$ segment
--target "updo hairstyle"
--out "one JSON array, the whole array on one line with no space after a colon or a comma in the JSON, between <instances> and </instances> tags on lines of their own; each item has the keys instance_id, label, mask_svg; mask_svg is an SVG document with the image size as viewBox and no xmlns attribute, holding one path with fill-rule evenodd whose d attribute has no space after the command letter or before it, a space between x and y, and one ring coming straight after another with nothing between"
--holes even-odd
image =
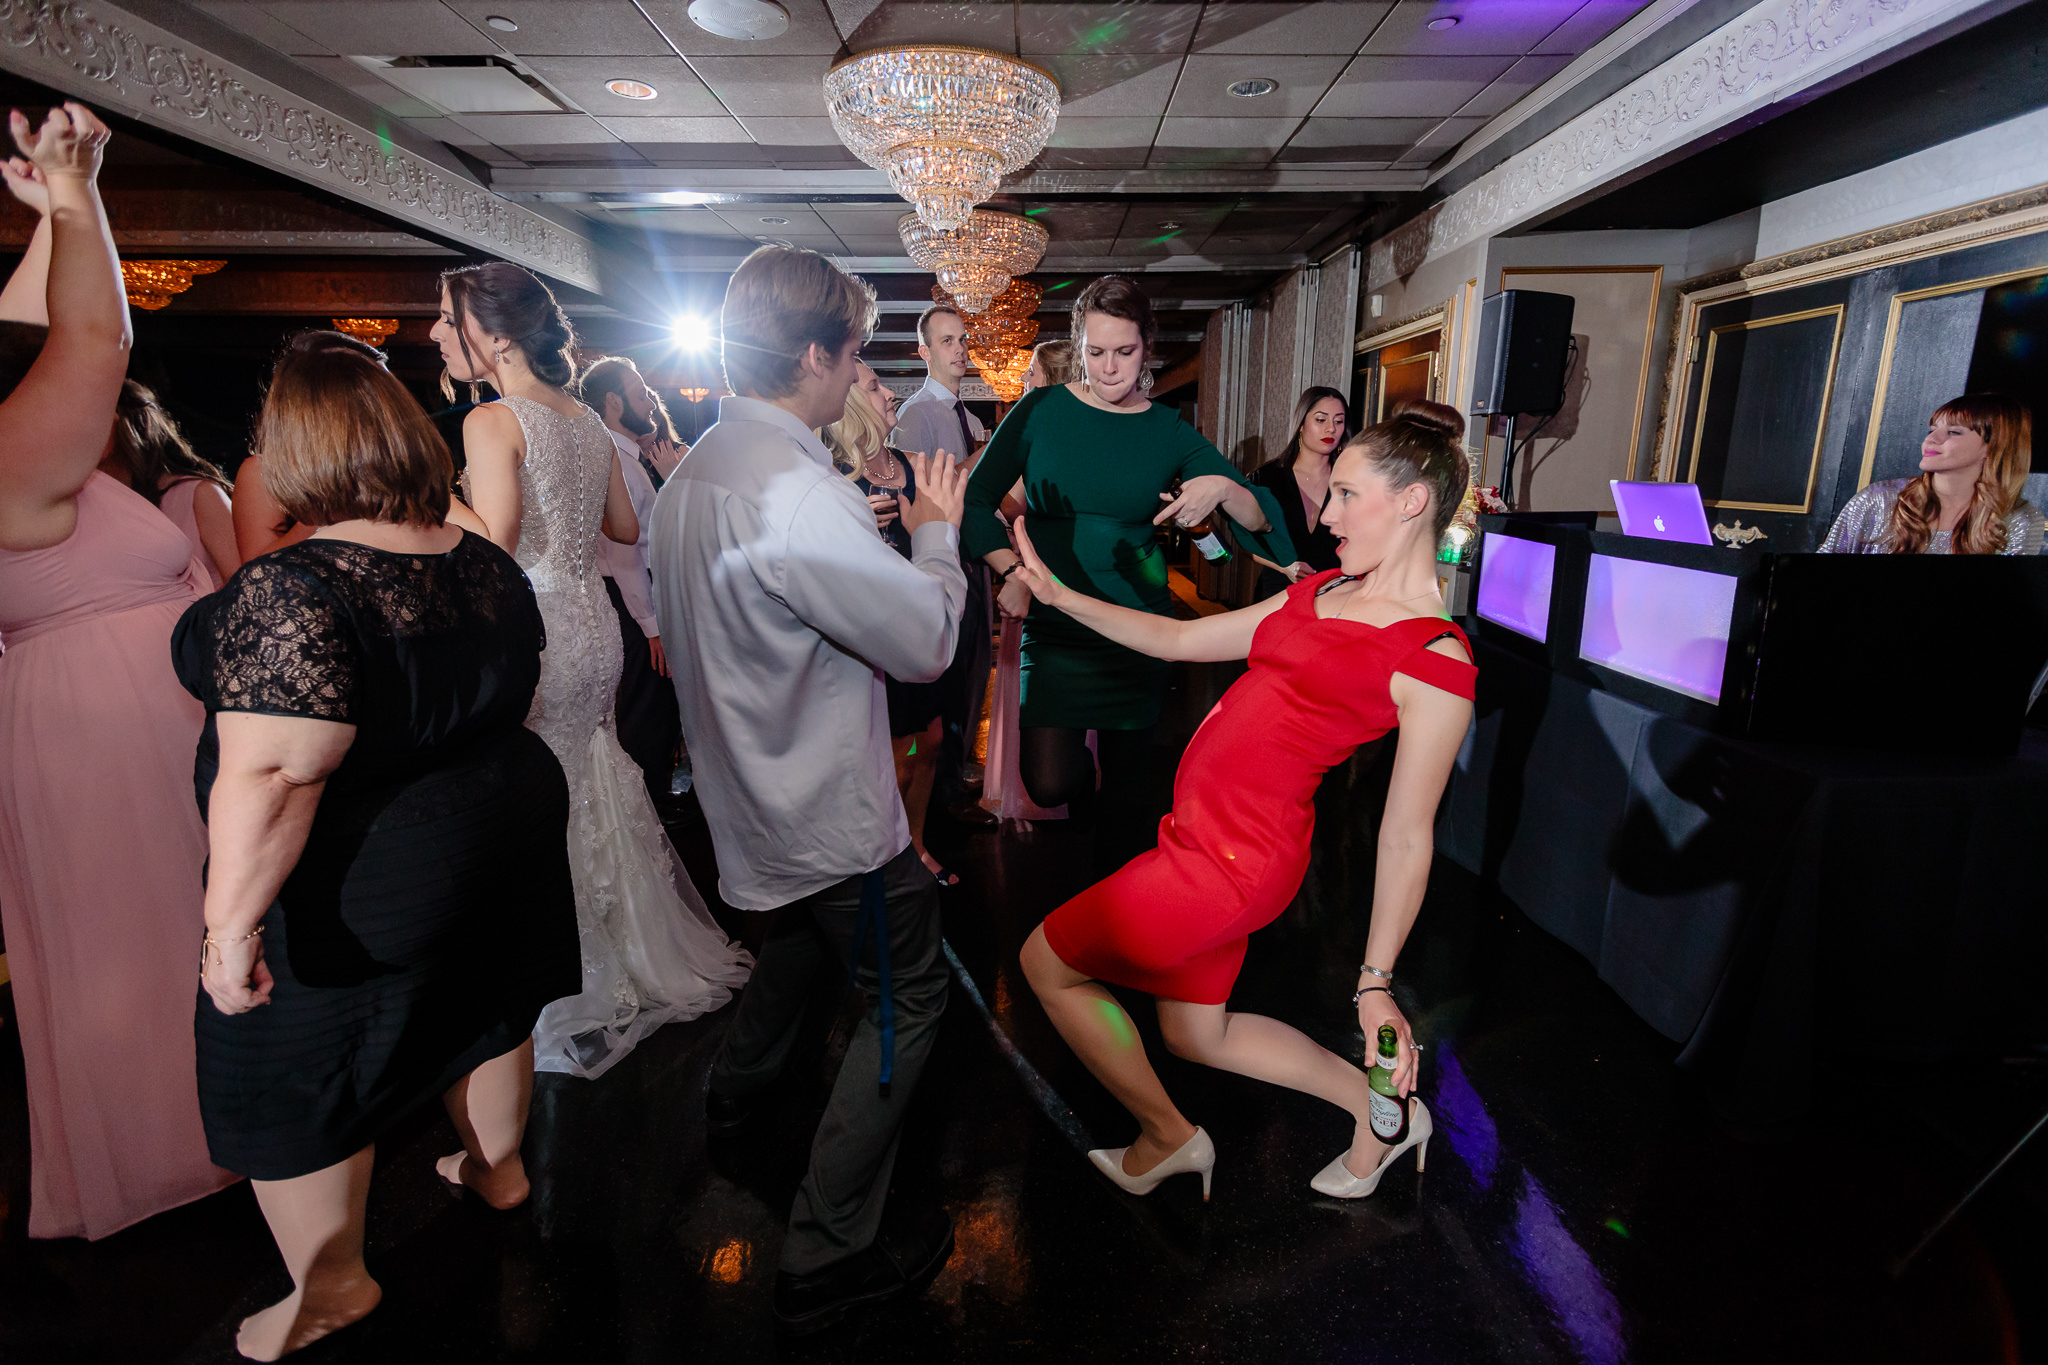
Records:
<instances>
[{"instance_id":1,"label":"updo hairstyle","mask_svg":"<svg viewBox=\"0 0 2048 1365\"><path fill-rule=\"evenodd\" d=\"M1085 320L1088 314L1093 313L1129 321L1138 326L1146 359L1150 357L1156 346L1158 327L1148 295L1131 277L1120 275L1108 275L1096 279L1083 288L1072 308L1073 361L1078 369L1085 364L1086 347Z\"/></svg>"},{"instance_id":2,"label":"updo hairstyle","mask_svg":"<svg viewBox=\"0 0 2048 1365\"><path fill-rule=\"evenodd\" d=\"M1364 429L1346 445L1346 450L1358 449L1372 470L1398 491L1420 482L1429 489L1435 536L1441 540L1456 514L1470 480L1470 466L1461 442L1465 424L1456 410L1432 402Z\"/></svg>"},{"instance_id":3,"label":"updo hairstyle","mask_svg":"<svg viewBox=\"0 0 2048 1365\"><path fill-rule=\"evenodd\" d=\"M575 378L573 327L550 290L539 278L523 268L506 262L493 262L448 270L439 277L447 290L458 341L473 370L477 364L466 334L466 321L473 318L486 336L506 336L538 380L556 387L567 388Z\"/></svg>"}]
</instances>

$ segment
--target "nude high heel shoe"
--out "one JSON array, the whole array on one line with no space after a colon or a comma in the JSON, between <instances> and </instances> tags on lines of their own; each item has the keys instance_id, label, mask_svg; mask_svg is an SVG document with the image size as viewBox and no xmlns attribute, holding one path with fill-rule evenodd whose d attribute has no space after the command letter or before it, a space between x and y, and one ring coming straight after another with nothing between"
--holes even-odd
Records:
<instances>
[{"instance_id":1,"label":"nude high heel shoe","mask_svg":"<svg viewBox=\"0 0 2048 1365\"><path fill-rule=\"evenodd\" d=\"M1418 1174L1424 1169L1427 1147L1433 1132L1433 1122L1429 1111L1419 1097L1409 1096L1410 1110L1409 1132L1404 1141L1386 1152L1378 1166L1366 1177L1354 1176L1346 1166L1342 1153L1312 1180L1312 1188L1318 1192L1336 1198L1350 1199L1363 1198L1373 1194L1382 1176L1402 1153L1412 1147L1416 1149Z\"/></svg>"},{"instance_id":2,"label":"nude high heel shoe","mask_svg":"<svg viewBox=\"0 0 2048 1365\"><path fill-rule=\"evenodd\" d=\"M1201 1176L1203 1201L1210 1198L1215 1149L1205 1130L1198 1126L1193 1136L1180 1148L1148 1172L1135 1176L1126 1174L1121 1166L1127 1148L1090 1150L1088 1154L1090 1160L1105 1175L1127 1193L1140 1196L1148 1194L1166 1179L1178 1174L1195 1173Z\"/></svg>"}]
</instances>

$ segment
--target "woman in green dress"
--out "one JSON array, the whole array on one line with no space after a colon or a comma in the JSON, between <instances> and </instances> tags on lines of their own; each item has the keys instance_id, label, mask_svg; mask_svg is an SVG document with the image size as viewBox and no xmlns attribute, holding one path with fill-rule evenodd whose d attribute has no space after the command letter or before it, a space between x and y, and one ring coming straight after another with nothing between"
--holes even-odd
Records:
<instances>
[{"instance_id":1,"label":"woman in green dress","mask_svg":"<svg viewBox=\"0 0 2048 1365\"><path fill-rule=\"evenodd\" d=\"M1111 642L1052 608L1034 604L1022 581L1010 578L1019 560L996 513L1000 502L1020 484L1034 544L1051 571L1076 591L1165 616L1173 611L1165 563L1154 528L1170 520L1188 527L1222 511L1258 555L1280 564L1295 562L1280 508L1270 493L1254 487L1173 409L1149 402L1147 360L1157 334L1148 296L1128 277L1107 276L1088 284L1074 304L1075 341L1086 366L1081 381L1032 390L1013 408L989 441L968 488L962 534L964 551L985 558L997 575L1003 614L1024 617L1019 757L1024 784L1033 802L1046 807L1095 804L1097 762L1102 772L1101 804L1115 810L1130 802L1127 788L1158 715L1170 665ZM1086 745L1088 731L1098 732L1094 757Z\"/></svg>"}]
</instances>

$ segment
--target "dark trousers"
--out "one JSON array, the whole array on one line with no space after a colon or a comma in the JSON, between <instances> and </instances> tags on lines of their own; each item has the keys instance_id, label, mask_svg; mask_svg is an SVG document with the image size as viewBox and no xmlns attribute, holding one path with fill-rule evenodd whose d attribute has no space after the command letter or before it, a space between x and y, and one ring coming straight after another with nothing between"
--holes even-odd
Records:
<instances>
[{"instance_id":1,"label":"dark trousers","mask_svg":"<svg viewBox=\"0 0 2048 1365\"><path fill-rule=\"evenodd\" d=\"M809 1167L795 1198L779 1268L796 1275L811 1274L868 1247L879 1228L906 1109L937 1034L948 993L948 966L942 953L938 886L911 846L883 867L896 1033L894 1072L888 1097L880 1095L881 1030L872 938L864 945L855 979L868 1005L841 1065L812 1147ZM777 1080L798 1037L817 974L849 975L864 877L854 875L770 913L774 915L709 1080L716 1093L737 1096L759 1091Z\"/></svg>"},{"instance_id":2,"label":"dark trousers","mask_svg":"<svg viewBox=\"0 0 2048 1365\"><path fill-rule=\"evenodd\" d=\"M940 755L935 776L934 799L948 807L968 799L973 791L965 776L973 760L973 750L991 672L992 601L988 566L978 561L963 561L968 586L955 658L944 678L946 697Z\"/></svg>"},{"instance_id":3,"label":"dark trousers","mask_svg":"<svg viewBox=\"0 0 2048 1365\"><path fill-rule=\"evenodd\" d=\"M661 799L670 793L681 732L678 704L671 680L654 671L647 638L628 611L616 582L605 576L604 583L618 619L624 644L624 664L616 695L616 729L621 746L642 772L650 795Z\"/></svg>"}]
</instances>

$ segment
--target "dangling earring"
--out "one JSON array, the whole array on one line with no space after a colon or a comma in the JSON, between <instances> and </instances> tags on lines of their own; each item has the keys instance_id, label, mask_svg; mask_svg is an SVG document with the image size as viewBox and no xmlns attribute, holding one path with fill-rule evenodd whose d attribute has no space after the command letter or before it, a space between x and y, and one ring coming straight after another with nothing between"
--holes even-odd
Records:
<instances>
[{"instance_id":1,"label":"dangling earring","mask_svg":"<svg viewBox=\"0 0 2048 1365\"><path fill-rule=\"evenodd\" d=\"M505 359L505 353L502 347L494 348L494 364L498 366L503 366Z\"/></svg>"},{"instance_id":2,"label":"dangling earring","mask_svg":"<svg viewBox=\"0 0 2048 1365\"><path fill-rule=\"evenodd\" d=\"M1149 393L1154 386L1154 379L1151 371L1147 369L1142 371L1138 386L1141 392Z\"/></svg>"}]
</instances>

